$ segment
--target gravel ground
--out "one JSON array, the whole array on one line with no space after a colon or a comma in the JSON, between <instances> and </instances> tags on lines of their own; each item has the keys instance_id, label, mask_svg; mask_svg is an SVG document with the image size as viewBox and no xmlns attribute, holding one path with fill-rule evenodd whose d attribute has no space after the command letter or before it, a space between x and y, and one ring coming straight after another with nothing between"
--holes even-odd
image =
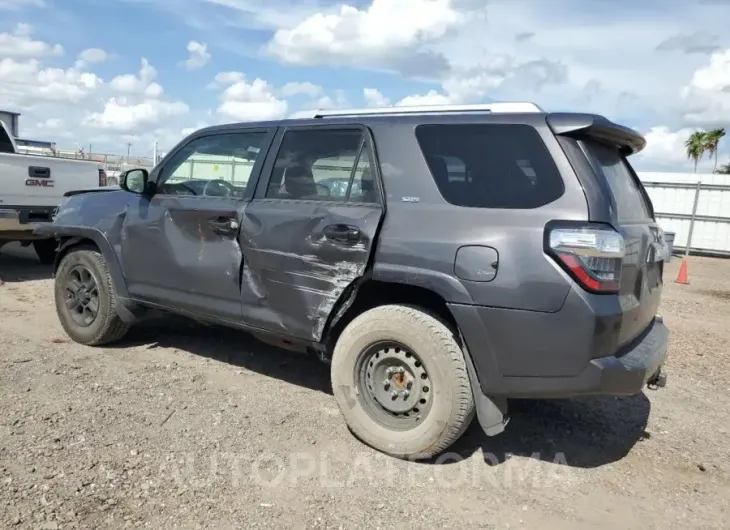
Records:
<instances>
[{"instance_id":1,"label":"gravel ground","mask_svg":"<svg viewBox=\"0 0 730 530\"><path fill-rule=\"evenodd\" d=\"M365 447L348 432L331 395L327 367L313 360L266 346L242 333L168 318L136 328L119 347L94 349L68 342L59 325L52 302L52 279L29 251L5 247L0 258L0 374L0 526L14 528L258 528L281 527L304 528L464 528L726 528L730 510L730 455L727 439L730 422L730 261L696 258L689 261L690 286L673 283L680 261L668 265L662 312L672 331L668 388L627 398L515 402L513 419L503 435L488 440L475 424L439 463L411 463L388 458Z\"/></svg>"}]
</instances>

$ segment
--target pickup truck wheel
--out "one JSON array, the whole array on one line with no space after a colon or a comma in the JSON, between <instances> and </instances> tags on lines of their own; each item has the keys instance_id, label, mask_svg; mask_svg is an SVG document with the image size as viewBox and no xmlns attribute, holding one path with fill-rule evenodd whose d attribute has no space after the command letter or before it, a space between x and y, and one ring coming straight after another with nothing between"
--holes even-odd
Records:
<instances>
[{"instance_id":1,"label":"pickup truck wheel","mask_svg":"<svg viewBox=\"0 0 730 530\"><path fill-rule=\"evenodd\" d=\"M82 344L95 346L109 343L119 340L125 335L129 328L119 317L116 310L117 300L111 277L103 257L98 251L86 248L72 250L62 258L56 273L55 284L55 300L57 312L62 326L71 339Z\"/></svg>"},{"instance_id":2,"label":"pickup truck wheel","mask_svg":"<svg viewBox=\"0 0 730 530\"><path fill-rule=\"evenodd\" d=\"M432 458L443 451L461 436L474 417L474 402L463 353L453 333L441 320L417 308L400 305L387 305L368 310L354 319L344 330L335 346L331 370L333 393L351 431L366 444L389 455L416 460Z\"/></svg>"},{"instance_id":3,"label":"pickup truck wheel","mask_svg":"<svg viewBox=\"0 0 730 530\"><path fill-rule=\"evenodd\" d=\"M33 242L34 249L41 263L45 265L53 264L56 254L57 242L54 238L49 239L37 240Z\"/></svg>"}]
</instances>

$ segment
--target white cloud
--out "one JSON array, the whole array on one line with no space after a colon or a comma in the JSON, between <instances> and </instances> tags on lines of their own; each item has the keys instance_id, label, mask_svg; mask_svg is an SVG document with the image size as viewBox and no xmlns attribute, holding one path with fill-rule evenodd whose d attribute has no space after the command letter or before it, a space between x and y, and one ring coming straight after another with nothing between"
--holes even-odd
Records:
<instances>
[{"instance_id":1,"label":"white cloud","mask_svg":"<svg viewBox=\"0 0 730 530\"><path fill-rule=\"evenodd\" d=\"M187 113L189 109L185 103L177 101L151 100L134 103L123 97L119 99L112 97L106 103L102 112L92 113L83 120L83 124L91 127L110 130L118 132L131 132L137 130L141 127L157 124L164 119L179 116Z\"/></svg>"},{"instance_id":2,"label":"white cloud","mask_svg":"<svg viewBox=\"0 0 730 530\"><path fill-rule=\"evenodd\" d=\"M47 102L63 102L78 103L102 87L103 81L93 73L83 71L76 68L63 69L59 68L41 68L39 61L33 59L26 61L17 61L11 58L0 59L0 99L6 107L29 108L36 104Z\"/></svg>"},{"instance_id":3,"label":"white cloud","mask_svg":"<svg viewBox=\"0 0 730 530\"><path fill-rule=\"evenodd\" d=\"M196 125L182 128L180 132L181 137L185 137L199 130L208 126L208 124L204 122L197 122Z\"/></svg>"},{"instance_id":4,"label":"white cloud","mask_svg":"<svg viewBox=\"0 0 730 530\"><path fill-rule=\"evenodd\" d=\"M161 85L154 81L157 77L157 71L149 62L146 58L142 58L140 70L138 75L128 74L120 75L112 79L110 85L112 89L122 94L142 96L153 98L160 98L164 91Z\"/></svg>"},{"instance_id":5,"label":"white cloud","mask_svg":"<svg viewBox=\"0 0 730 530\"><path fill-rule=\"evenodd\" d=\"M153 83L157 76L157 71L149 62L146 58L142 58L140 69L138 75L128 74L120 75L113 78L110 84L111 88L116 91L123 94L144 94L154 83ZM159 85L152 90L155 91L160 90Z\"/></svg>"},{"instance_id":6,"label":"white cloud","mask_svg":"<svg viewBox=\"0 0 730 530\"><path fill-rule=\"evenodd\" d=\"M60 46L33 39L31 26L19 23L11 33L0 34L0 106L22 113L20 130L23 136L58 141L60 149L71 140L84 144L90 142L98 149L119 152L123 138L139 138L150 144L158 136L165 141L179 141L182 128L189 124L183 118L190 112L187 104L164 97L164 91L157 79L157 71L145 58L141 59L140 68L137 74L118 75L108 84L91 70L91 66L107 59L108 55L103 49L90 47L79 53L71 67L49 67L44 64L44 58L56 57L62 53Z\"/></svg>"},{"instance_id":7,"label":"white cloud","mask_svg":"<svg viewBox=\"0 0 730 530\"><path fill-rule=\"evenodd\" d=\"M546 108L598 112L645 129L652 123L673 123L682 113L678 88L687 83L703 54L726 42L726 38L696 38L696 34L725 35L726 29L720 20L727 18L727 4L719 2L677 6L670 11L646 7L631 15L596 5L588 14L559 3L512 0L374 0L367 3L348 1L334 9L330 3L294 22L281 22L265 49L282 62L303 65L331 65L363 69L384 69L441 84L435 91L429 86L408 101L469 103L487 100L533 100ZM244 4L250 13L256 10L250 0L219 0L231 5ZM714 115L726 116L725 105L719 105L714 94ZM656 48L686 50L666 60L667 53ZM544 30L559 24L560 32Z\"/></svg>"},{"instance_id":8,"label":"white cloud","mask_svg":"<svg viewBox=\"0 0 730 530\"><path fill-rule=\"evenodd\" d=\"M716 92L725 91L730 87L730 49L715 53L711 56L709 64L695 71L691 81L691 86L701 90L714 91Z\"/></svg>"},{"instance_id":9,"label":"white cloud","mask_svg":"<svg viewBox=\"0 0 730 530\"><path fill-rule=\"evenodd\" d=\"M433 73L447 67L443 58L427 48L428 44L437 40L466 20L466 15L454 8L454 0L373 0L372 4L364 10L350 5L342 5L337 13L317 13L308 17L293 28L285 28L277 30L266 48L272 55L285 62L302 65L351 65L355 60L360 67L382 68L415 73Z\"/></svg>"},{"instance_id":10,"label":"white cloud","mask_svg":"<svg viewBox=\"0 0 730 530\"><path fill-rule=\"evenodd\" d=\"M445 91L451 95L451 99L461 102L482 98L485 93L502 85L513 67L513 58L503 55L492 57L488 62L472 68L464 69L457 73L453 73L443 81L442 85Z\"/></svg>"},{"instance_id":11,"label":"white cloud","mask_svg":"<svg viewBox=\"0 0 730 530\"><path fill-rule=\"evenodd\" d=\"M59 56L63 54L63 47L59 44L51 45L42 41L32 40L33 27L28 24L18 23L11 33L0 33L0 58L38 58L54 56Z\"/></svg>"},{"instance_id":12,"label":"white cloud","mask_svg":"<svg viewBox=\"0 0 730 530\"><path fill-rule=\"evenodd\" d=\"M631 159L632 164L636 164L635 160L661 167L676 168L679 170L686 170L691 167L687 157L684 144L694 130L689 128L685 128L675 131L670 130L670 128L665 126L658 126L652 128L644 134L647 144L644 150Z\"/></svg>"},{"instance_id":13,"label":"white cloud","mask_svg":"<svg viewBox=\"0 0 730 530\"><path fill-rule=\"evenodd\" d=\"M100 79L95 74L87 72L83 72L73 69L64 70L59 68L49 68L39 72L37 76L40 85L35 92L47 100L68 101L77 102L98 88L102 83Z\"/></svg>"},{"instance_id":14,"label":"white cloud","mask_svg":"<svg viewBox=\"0 0 730 530\"><path fill-rule=\"evenodd\" d=\"M64 126L63 120L56 118L50 118L42 122L36 124L36 130L47 131L52 130L54 131L62 129Z\"/></svg>"},{"instance_id":15,"label":"white cloud","mask_svg":"<svg viewBox=\"0 0 730 530\"><path fill-rule=\"evenodd\" d=\"M41 7L45 6L44 0L0 0L0 10L7 10L11 11L18 10L25 7Z\"/></svg>"},{"instance_id":16,"label":"white cloud","mask_svg":"<svg viewBox=\"0 0 730 530\"><path fill-rule=\"evenodd\" d=\"M324 95L308 105L306 105L306 108L313 109L330 110L346 108L350 106L349 102L344 91L336 90L334 93L334 98L328 95Z\"/></svg>"},{"instance_id":17,"label":"white cloud","mask_svg":"<svg viewBox=\"0 0 730 530\"><path fill-rule=\"evenodd\" d=\"M440 93L434 90L431 90L424 94L407 96L396 103L396 106L408 106L431 105L441 105L453 103L452 99L448 96Z\"/></svg>"},{"instance_id":18,"label":"white cloud","mask_svg":"<svg viewBox=\"0 0 730 530\"><path fill-rule=\"evenodd\" d=\"M637 166L672 172L693 172L695 163L687 157L685 143L691 134L701 129L686 127L674 130L666 126L657 126L652 128L644 134L648 144L644 150L630 159L632 165ZM701 173L711 173L715 168L714 164L715 158L706 153L698 163L697 171ZM730 146L726 143L721 143L718 152L718 158L720 165L730 152Z\"/></svg>"},{"instance_id":19,"label":"white cloud","mask_svg":"<svg viewBox=\"0 0 730 530\"><path fill-rule=\"evenodd\" d=\"M193 70L201 68L207 64L211 60L211 55L207 50L207 44L192 40L188 43L187 48L189 55L188 59L182 62L182 65L189 70Z\"/></svg>"},{"instance_id":20,"label":"white cloud","mask_svg":"<svg viewBox=\"0 0 730 530\"><path fill-rule=\"evenodd\" d=\"M57 134L70 129L84 137L88 126L107 128L99 134L114 142L123 137L147 139L158 134L170 139L201 118L207 121L276 118L289 113L288 97L307 99L306 108L334 108L345 106L348 95L373 106L479 102L487 100L531 99L550 110L594 111L648 133L649 146L640 157L643 163L692 169L684 153L683 140L692 127L730 126L729 52L716 51L730 46L726 36L727 2L678 4L669 11L646 6L629 14L597 4L589 12L575 10L573 4L512 0L284 0L275 3L243 0L124 0L175 12L183 21L196 27L196 41L189 42L186 66L199 67L210 62L208 45L251 56L261 51L256 40L239 28L267 29L273 35L264 50L284 63L392 71L416 81L429 81L404 98L402 78L394 77L380 87L371 81L360 87L343 94L332 91L332 85L293 82L272 84L260 79L251 80L239 72L221 72L208 87L221 92L217 108L207 117L203 108L172 116L168 111L185 103L170 101L154 68L144 59L138 73L117 76L106 84L94 72L92 47L62 68L48 68L43 58L58 58L64 51L59 44L43 42L30 26L21 24L0 34L0 100L3 106L23 111L25 123L39 125L56 118L64 124ZM0 0L0 10L38 4L35 0ZM84 127L78 128L83 111L90 113ZM126 124L115 113L130 113ZM559 24L560 31L546 30ZM128 129L120 134L113 127Z\"/></svg>"},{"instance_id":21,"label":"white cloud","mask_svg":"<svg viewBox=\"0 0 730 530\"><path fill-rule=\"evenodd\" d=\"M409 95L397 102L396 105L436 105L474 103L482 101L490 91L507 86L512 87L528 87L535 93L548 84L560 84L566 80L565 66L560 63L544 60L537 60L518 63L510 56L495 56L490 60L471 68L454 71L441 82L441 91L431 90L424 94ZM380 106L387 105L389 100L375 89L365 89L364 94L368 106Z\"/></svg>"},{"instance_id":22,"label":"white cloud","mask_svg":"<svg viewBox=\"0 0 730 530\"><path fill-rule=\"evenodd\" d=\"M249 83L243 79L243 74L236 77L240 79L226 88L221 96L221 103L217 110L218 114L225 120L236 121L261 121L283 117L287 113L288 105L286 101L278 99L275 94L276 90L265 81L258 78ZM225 80L230 80L235 76L228 75Z\"/></svg>"},{"instance_id":23,"label":"white cloud","mask_svg":"<svg viewBox=\"0 0 730 530\"><path fill-rule=\"evenodd\" d=\"M102 49L98 48L90 48L81 52L78 56L79 61L83 61L84 64L95 64L104 62L108 59L108 55L106 51Z\"/></svg>"},{"instance_id":24,"label":"white cloud","mask_svg":"<svg viewBox=\"0 0 730 530\"><path fill-rule=\"evenodd\" d=\"M363 93L367 106L372 107L384 107L390 105L389 99L383 95L380 91L374 88L364 88Z\"/></svg>"},{"instance_id":25,"label":"white cloud","mask_svg":"<svg viewBox=\"0 0 730 530\"><path fill-rule=\"evenodd\" d=\"M237 82L242 81L246 78L243 73L235 71L228 71L226 72L221 72L216 75L213 82L212 82L206 87L211 89L224 87L229 86Z\"/></svg>"},{"instance_id":26,"label":"white cloud","mask_svg":"<svg viewBox=\"0 0 730 530\"><path fill-rule=\"evenodd\" d=\"M42 58L58 55L63 51L59 46L31 39L32 27L26 24L17 24L12 34L0 34L0 101L3 107L26 113L38 112L31 119L49 120L48 113L54 113L56 108L69 109L68 104L78 104L86 101L103 87L103 80L93 73L86 70L83 65L77 65L67 69L55 67L43 67ZM33 131L33 125L27 128Z\"/></svg>"},{"instance_id":27,"label":"white cloud","mask_svg":"<svg viewBox=\"0 0 730 530\"><path fill-rule=\"evenodd\" d=\"M279 91L282 96L287 97L298 95L306 95L311 97L315 97L321 94L323 90L321 86L313 84L309 82L288 82Z\"/></svg>"},{"instance_id":28,"label":"white cloud","mask_svg":"<svg viewBox=\"0 0 730 530\"><path fill-rule=\"evenodd\" d=\"M102 129L123 133L135 133L153 127L166 120L184 115L190 111L187 104L181 101L172 101L164 99L164 91L162 86L155 81L157 77L157 71L145 57L140 60L140 71L136 74L126 74L117 76L110 82L110 88L121 95L108 98L102 111L90 113L82 120L82 124L91 128Z\"/></svg>"},{"instance_id":29,"label":"white cloud","mask_svg":"<svg viewBox=\"0 0 730 530\"><path fill-rule=\"evenodd\" d=\"M438 105L442 105L455 103L454 99L450 95L431 90L423 94L416 94L407 96L391 104L390 99L378 90L373 88L364 88L363 93L367 107L409 106Z\"/></svg>"},{"instance_id":30,"label":"white cloud","mask_svg":"<svg viewBox=\"0 0 730 530\"><path fill-rule=\"evenodd\" d=\"M310 0L279 0L275 2L262 2L258 0L203 0L208 4L215 4L233 9L244 16L232 17L237 27L248 29L276 29L284 27L292 27L309 16L326 8L326 1Z\"/></svg>"},{"instance_id":31,"label":"white cloud","mask_svg":"<svg viewBox=\"0 0 730 530\"><path fill-rule=\"evenodd\" d=\"M14 80L19 82L25 79L26 80L38 72L40 63L36 60L25 61L21 62L11 58L4 59L0 59L0 79L8 83Z\"/></svg>"},{"instance_id":32,"label":"white cloud","mask_svg":"<svg viewBox=\"0 0 730 530\"><path fill-rule=\"evenodd\" d=\"M718 51L711 55L709 63L695 71L688 85L683 88L681 92L685 112L684 117L687 123L706 127L721 126L727 126L730 119L730 48L723 51Z\"/></svg>"},{"instance_id":33,"label":"white cloud","mask_svg":"<svg viewBox=\"0 0 730 530\"><path fill-rule=\"evenodd\" d=\"M279 29L267 46L267 51L283 62L304 65L334 65L395 71L402 74L441 82L443 92L424 95L429 100L459 102L479 101L496 89L511 90L515 87L524 90L538 91L549 85L563 84L570 79L568 64L544 58L534 51L516 56L516 46L530 48L535 37L515 41L513 25L524 34L525 24L517 6L510 7L504 24L501 11L505 6L496 0L488 4L475 0L374 0L369 7L360 9L347 5L342 5L337 13L321 12L308 17L293 27ZM509 36L504 35L504 26L511 28ZM486 14L500 14L485 20Z\"/></svg>"}]
</instances>

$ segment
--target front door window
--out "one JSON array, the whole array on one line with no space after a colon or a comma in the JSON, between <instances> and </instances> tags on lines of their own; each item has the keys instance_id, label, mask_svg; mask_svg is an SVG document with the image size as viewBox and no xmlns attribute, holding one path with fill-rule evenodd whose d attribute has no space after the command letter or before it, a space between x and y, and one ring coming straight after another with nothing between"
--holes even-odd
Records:
<instances>
[{"instance_id":1,"label":"front door window","mask_svg":"<svg viewBox=\"0 0 730 530\"><path fill-rule=\"evenodd\" d=\"M267 133L262 132L215 134L194 139L175 154L173 158L164 166L158 180L158 193L166 195L201 196L210 197L239 198L244 197L249 181L249 177L267 139Z\"/></svg>"}]
</instances>

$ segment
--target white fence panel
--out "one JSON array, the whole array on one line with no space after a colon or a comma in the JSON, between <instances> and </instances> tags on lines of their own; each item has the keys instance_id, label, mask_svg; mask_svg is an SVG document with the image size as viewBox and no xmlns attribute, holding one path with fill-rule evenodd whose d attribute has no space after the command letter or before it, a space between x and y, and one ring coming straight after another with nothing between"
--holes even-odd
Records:
<instances>
[{"instance_id":1,"label":"white fence panel","mask_svg":"<svg viewBox=\"0 0 730 530\"><path fill-rule=\"evenodd\" d=\"M691 230L690 250L715 254L730 254L730 175L711 174L639 172L639 177L642 181L652 201L659 224L666 231L675 233L675 248L684 249L687 245ZM694 209L694 224L692 221Z\"/></svg>"}]
</instances>

